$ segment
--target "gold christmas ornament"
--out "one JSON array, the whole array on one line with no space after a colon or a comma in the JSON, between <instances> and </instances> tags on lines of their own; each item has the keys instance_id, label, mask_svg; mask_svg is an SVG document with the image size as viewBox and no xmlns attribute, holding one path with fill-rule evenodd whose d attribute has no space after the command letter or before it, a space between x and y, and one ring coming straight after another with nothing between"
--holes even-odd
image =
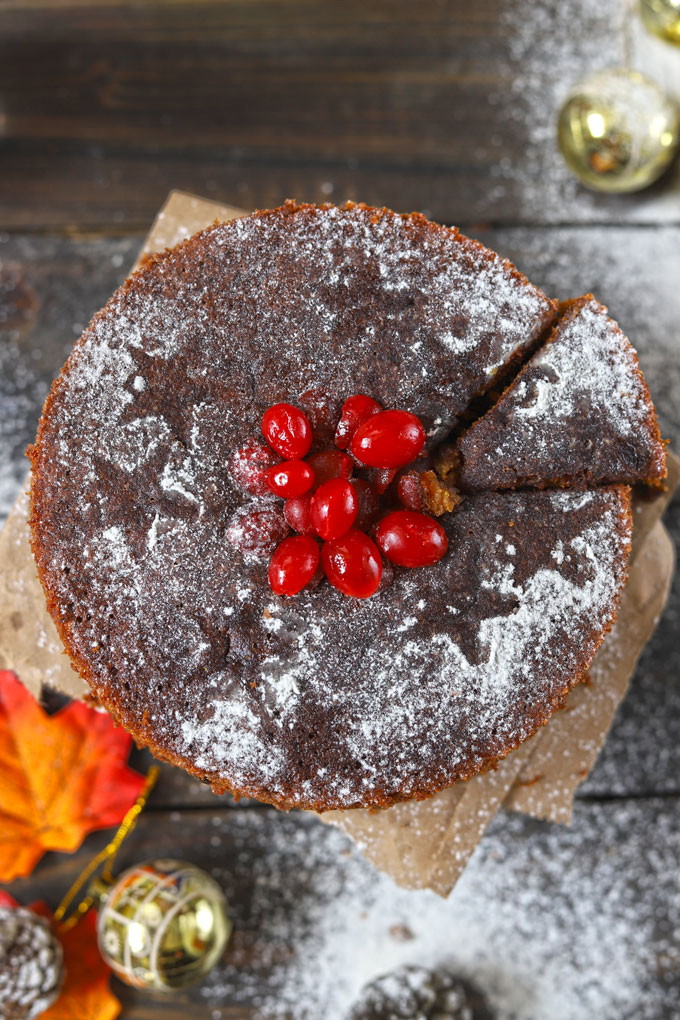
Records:
<instances>
[{"instance_id":1,"label":"gold christmas ornament","mask_svg":"<svg viewBox=\"0 0 680 1020\"><path fill-rule=\"evenodd\" d=\"M158 767L149 768L144 788L112 839L89 863L70 888L54 914L60 932L68 931L93 907L98 908L97 934L98 946L104 960L119 978L133 987L166 991L182 989L206 976L220 957L229 939L232 929L223 892L214 880L201 869L189 862L161 859L138 864L114 878L112 869L121 844L133 830L159 775ZM82 901L76 903L77 894L86 887L87 891Z\"/></svg>"},{"instance_id":2,"label":"gold christmas ornament","mask_svg":"<svg viewBox=\"0 0 680 1020\"><path fill-rule=\"evenodd\" d=\"M112 887L100 892L101 900L97 928L99 949L106 962L120 979L133 987L169 991L186 987L207 975L222 954L231 934L232 925L228 917L226 900L219 886L201 869L190 863L173 860L154 860L133 867L121 874Z\"/></svg>"},{"instance_id":3,"label":"gold christmas ornament","mask_svg":"<svg viewBox=\"0 0 680 1020\"><path fill-rule=\"evenodd\" d=\"M680 45L680 0L640 0L640 9L643 21L648 30L667 41Z\"/></svg>"},{"instance_id":4,"label":"gold christmas ornament","mask_svg":"<svg viewBox=\"0 0 680 1020\"><path fill-rule=\"evenodd\" d=\"M621 69L609 69L592 74L573 88L561 109L558 121L558 139L562 153L569 168L582 183L595 190L619 193L636 191L653 183L669 165L678 144L678 116L675 106L654 83L638 72Z\"/></svg>"}]
</instances>

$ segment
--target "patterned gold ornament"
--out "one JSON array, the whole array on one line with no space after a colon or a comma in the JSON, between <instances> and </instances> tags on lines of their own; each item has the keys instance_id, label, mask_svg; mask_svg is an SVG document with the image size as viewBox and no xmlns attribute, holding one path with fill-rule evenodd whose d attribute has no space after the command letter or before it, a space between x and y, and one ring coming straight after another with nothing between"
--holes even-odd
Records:
<instances>
[{"instance_id":1,"label":"patterned gold ornament","mask_svg":"<svg viewBox=\"0 0 680 1020\"><path fill-rule=\"evenodd\" d=\"M190 863L173 860L153 860L133 867L122 873L107 891L98 890L101 901L97 926L99 948L105 960L119 978L133 987L167 991L183 988L203 978L213 967L221 955L230 937L232 926L228 917L226 900L219 886L202 870Z\"/></svg>"},{"instance_id":2,"label":"patterned gold ornament","mask_svg":"<svg viewBox=\"0 0 680 1020\"><path fill-rule=\"evenodd\" d=\"M656 85L640 73L623 69L612 69L595 73L575 86L567 98L559 114L558 137L561 151L571 171L590 189L612 192L632 192L648 186L660 176L670 163L678 143L678 116L674 105Z\"/></svg>"},{"instance_id":3,"label":"patterned gold ornament","mask_svg":"<svg viewBox=\"0 0 680 1020\"><path fill-rule=\"evenodd\" d=\"M640 0L640 9L643 21L648 30L667 41L680 45L680 0Z\"/></svg>"}]
</instances>

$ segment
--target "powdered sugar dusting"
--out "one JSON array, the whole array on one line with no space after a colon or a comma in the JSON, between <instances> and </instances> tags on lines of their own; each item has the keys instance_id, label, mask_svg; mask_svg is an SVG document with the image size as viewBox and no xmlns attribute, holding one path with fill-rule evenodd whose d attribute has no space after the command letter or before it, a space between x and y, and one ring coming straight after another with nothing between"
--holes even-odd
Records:
<instances>
[{"instance_id":1,"label":"powdered sugar dusting","mask_svg":"<svg viewBox=\"0 0 680 1020\"><path fill-rule=\"evenodd\" d=\"M93 673L95 688L137 733L148 721L157 745L227 786L299 805L354 806L446 785L527 735L537 719L581 674L611 618L624 577L626 496L605 489L587 507L545 494L469 499L447 521L452 553L432 569L396 573L393 585L366 602L350 600L325 584L294 599L272 599L264 561L245 558L226 540L249 498L234 485L227 469L229 457L256 433L264 406L319 384L333 393L372 392L389 406L406 405L420 414L436 441L452 424L496 364L535 340L553 313L551 304L495 256L447 229L360 208L293 211L250 217L210 229L191 247L160 257L117 294L84 334L52 399L38 455L38 517L51 554L43 566L70 629L71 650ZM558 538L570 552L565 570L550 555Z\"/></svg>"},{"instance_id":2,"label":"powdered sugar dusting","mask_svg":"<svg viewBox=\"0 0 680 1020\"><path fill-rule=\"evenodd\" d=\"M514 414L520 421L535 420L544 438L546 426L563 422L579 413L585 399L607 417L608 422L619 436L628 437L637 434L648 413L649 402L643 383L637 376L638 367L634 352L614 323L606 317L604 308L594 299L581 308L577 316L571 317L554 341L544 346L532 360L532 369L545 372L545 376L535 379L535 390L531 396L532 385L525 375L521 377L514 391Z\"/></svg>"},{"instance_id":3,"label":"powdered sugar dusting","mask_svg":"<svg viewBox=\"0 0 680 1020\"><path fill-rule=\"evenodd\" d=\"M653 406L641 375L634 349L614 321L607 317L606 308L593 299L582 299L560 321L552 338L538 351L499 402L460 441L464 462L462 480L473 488L542 483L558 484L563 478L601 482L617 480L635 481L657 476L664 461L663 450L648 421L654 418Z\"/></svg>"},{"instance_id":4,"label":"powdered sugar dusting","mask_svg":"<svg viewBox=\"0 0 680 1020\"><path fill-rule=\"evenodd\" d=\"M217 1020L225 1020L238 1004L265 1018L289 1017L293 1020L345 1020L365 983L406 964L442 969L473 982L485 998L495 1020L660 1020L677 1016L680 1005L676 928L680 901L673 859L680 849L678 831L665 804L646 799L624 804L577 804L573 828L541 824L499 812L447 901L428 891L399 890L387 876L375 871L341 833L302 817L272 817L269 813L229 811L218 831L223 847L215 851L213 873L238 905L249 888L246 913L235 916L236 928L246 936L201 986L201 995ZM254 952L263 966L252 968Z\"/></svg>"}]
</instances>

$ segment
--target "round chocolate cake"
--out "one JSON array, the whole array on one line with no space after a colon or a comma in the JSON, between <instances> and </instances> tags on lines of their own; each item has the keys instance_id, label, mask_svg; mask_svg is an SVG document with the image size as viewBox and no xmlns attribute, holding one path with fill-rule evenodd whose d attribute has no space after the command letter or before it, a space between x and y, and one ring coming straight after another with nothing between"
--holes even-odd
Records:
<instances>
[{"instance_id":1,"label":"round chocolate cake","mask_svg":"<svg viewBox=\"0 0 680 1020\"><path fill-rule=\"evenodd\" d=\"M290 533L275 497L244 492L238 459L259 436L263 412L280 401L307 408L320 448L332 437L345 398L366 393L386 408L404 408L424 423L429 453L459 428L477 399L522 365L550 333L558 307L503 259L453 229L363 206L287 205L215 226L150 260L121 287L82 335L47 399L32 456L32 545L49 608L72 660L98 699L140 743L222 790L289 807L325 809L377 806L431 794L490 766L546 722L585 671L615 616L626 573L631 530L630 488L617 484L576 491L475 492L439 518L448 538L448 553L430 567L399 568L371 599L349 598L325 581L290 598L275 595L268 584L267 561L232 540L254 514L280 521L279 541Z\"/></svg>"}]
</instances>

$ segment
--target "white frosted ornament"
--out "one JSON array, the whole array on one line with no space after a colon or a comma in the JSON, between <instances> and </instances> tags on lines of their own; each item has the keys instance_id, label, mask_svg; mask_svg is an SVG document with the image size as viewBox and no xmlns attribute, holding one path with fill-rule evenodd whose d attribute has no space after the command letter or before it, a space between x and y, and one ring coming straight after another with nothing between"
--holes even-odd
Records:
<instances>
[{"instance_id":1,"label":"white frosted ornament","mask_svg":"<svg viewBox=\"0 0 680 1020\"><path fill-rule=\"evenodd\" d=\"M636 191L653 183L667 168L678 145L678 115L674 104L654 83L638 72L618 68L601 71L591 75L572 88L560 111L558 121L558 139L562 153L569 168L582 183L595 190L619 193Z\"/></svg>"},{"instance_id":2,"label":"white frosted ornament","mask_svg":"<svg viewBox=\"0 0 680 1020\"><path fill-rule=\"evenodd\" d=\"M145 862L123 872L109 889L99 890L100 902L97 930L99 948L106 963L122 981L134 987L167 991L184 988L203 978L213 967L224 951L232 930L225 897L217 883L201 869L187 862L163 859Z\"/></svg>"}]
</instances>

